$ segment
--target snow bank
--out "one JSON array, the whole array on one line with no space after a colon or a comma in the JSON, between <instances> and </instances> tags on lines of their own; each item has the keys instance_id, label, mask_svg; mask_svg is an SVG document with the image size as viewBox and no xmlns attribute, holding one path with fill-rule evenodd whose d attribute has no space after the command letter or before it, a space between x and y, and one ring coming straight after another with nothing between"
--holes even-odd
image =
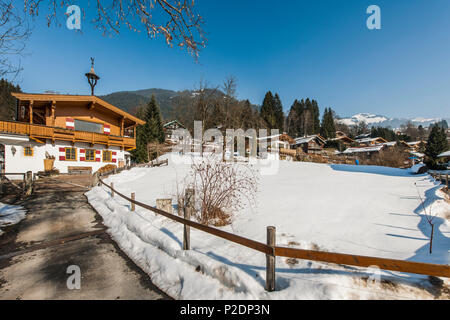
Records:
<instances>
[{"instance_id":1,"label":"snow bank","mask_svg":"<svg viewBox=\"0 0 450 320\"><path fill-rule=\"evenodd\" d=\"M12 225L16 224L25 218L26 212L26 210L22 208L24 207L11 205L0 203L0 228ZM0 236L4 232L0 229Z\"/></svg>"},{"instance_id":2,"label":"snow bank","mask_svg":"<svg viewBox=\"0 0 450 320\"><path fill-rule=\"evenodd\" d=\"M426 175L413 175L407 170L379 167L331 165L282 161L277 175L261 176L257 208L247 208L235 214L232 224L221 229L261 242L266 240L266 227L271 225L277 228L277 244L283 246L442 264L450 264L450 226L446 216L450 211L450 206L439 192L440 187ZM112 199L106 187L96 187L87 193L88 200L102 216L109 232L122 249L144 270L149 274L155 284L168 294L177 299L390 299L433 298L430 292L420 289L431 285L425 276L382 271L380 277L395 282L393 286L367 283L366 279L374 274L371 270L293 259L277 258L276 280L277 291L269 294L264 290L265 268L265 255L191 228L191 251L182 251L183 226L141 208L132 213L127 202L117 196ZM108 178L105 182L114 182L115 188L126 195L136 191L136 200L155 206L157 198L172 198L175 205L177 187L189 170L189 163L175 159L178 155L169 155L169 166L158 168L136 168ZM425 201L424 206L437 215L433 255L428 254L429 229L419 196Z\"/></svg>"},{"instance_id":3,"label":"snow bank","mask_svg":"<svg viewBox=\"0 0 450 320\"><path fill-rule=\"evenodd\" d=\"M417 174L421 168L426 167L426 165L422 163L417 164L413 165L410 169L411 173Z\"/></svg>"}]
</instances>

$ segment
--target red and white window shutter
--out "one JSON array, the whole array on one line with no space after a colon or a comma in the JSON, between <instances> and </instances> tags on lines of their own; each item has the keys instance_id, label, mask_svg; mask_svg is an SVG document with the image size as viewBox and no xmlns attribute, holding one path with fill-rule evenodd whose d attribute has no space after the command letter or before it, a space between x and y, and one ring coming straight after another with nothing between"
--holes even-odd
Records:
<instances>
[{"instance_id":1,"label":"red and white window shutter","mask_svg":"<svg viewBox=\"0 0 450 320\"><path fill-rule=\"evenodd\" d=\"M71 129L74 130L75 128L75 123L73 118L66 118L66 127L67 129Z\"/></svg>"},{"instance_id":2,"label":"red and white window shutter","mask_svg":"<svg viewBox=\"0 0 450 320\"><path fill-rule=\"evenodd\" d=\"M85 155L86 153L85 149L81 149L79 150L80 158L79 157L80 161L85 161L86 159Z\"/></svg>"},{"instance_id":3,"label":"red and white window shutter","mask_svg":"<svg viewBox=\"0 0 450 320\"><path fill-rule=\"evenodd\" d=\"M59 150L59 160L61 161L65 161L66 159L66 154L65 149L64 147L60 147Z\"/></svg>"},{"instance_id":4,"label":"red and white window shutter","mask_svg":"<svg viewBox=\"0 0 450 320\"><path fill-rule=\"evenodd\" d=\"M110 125L106 124L104 124L103 129L104 134L110 135L111 132Z\"/></svg>"},{"instance_id":5,"label":"red and white window shutter","mask_svg":"<svg viewBox=\"0 0 450 320\"><path fill-rule=\"evenodd\" d=\"M97 162L101 162L101 152L100 150L96 150L96 156L95 161Z\"/></svg>"},{"instance_id":6,"label":"red and white window shutter","mask_svg":"<svg viewBox=\"0 0 450 320\"><path fill-rule=\"evenodd\" d=\"M118 162L117 161L117 152L115 151L112 152L112 157L111 161L114 163Z\"/></svg>"}]
</instances>

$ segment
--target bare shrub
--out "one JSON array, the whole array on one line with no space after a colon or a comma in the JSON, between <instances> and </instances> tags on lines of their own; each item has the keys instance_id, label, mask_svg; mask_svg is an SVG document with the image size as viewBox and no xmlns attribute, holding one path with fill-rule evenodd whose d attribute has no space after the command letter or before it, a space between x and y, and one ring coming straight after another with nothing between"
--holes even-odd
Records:
<instances>
[{"instance_id":1,"label":"bare shrub","mask_svg":"<svg viewBox=\"0 0 450 320\"><path fill-rule=\"evenodd\" d=\"M195 205L197 210L194 214L200 223L207 225L222 226L230 224L232 215L237 211L244 208L246 204L253 206L256 204L256 199L258 180L257 172L249 164L223 162L220 158L215 155L208 155L200 159L195 159L191 166L191 171L186 182L184 189L193 189L195 192Z\"/></svg>"},{"instance_id":2,"label":"bare shrub","mask_svg":"<svg viewBox=\"0 0 450 320\"><path fill-rule=\"evenodd\" d=\"M362 164L369 165L385 166L388 167L400 168L404 167L409 163L408 158L408 154L403 149L396 147L392 147L394 148L389 148L381 151L375 154L374 154L367 158L362 158Z\"/></svg>"}]
</instances>

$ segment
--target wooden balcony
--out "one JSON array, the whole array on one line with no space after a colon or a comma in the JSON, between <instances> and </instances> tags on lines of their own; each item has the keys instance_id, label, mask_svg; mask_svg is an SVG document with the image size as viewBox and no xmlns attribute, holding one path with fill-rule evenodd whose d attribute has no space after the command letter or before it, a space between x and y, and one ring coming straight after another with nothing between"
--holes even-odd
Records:
<instances>
[{"instance_id":1,"label":"wooden balcony","mask_svg":"<svg viewBox=\"0 0 450 320\"><path fill-rule=\"evenodd\" d=\"M80 142L94 144L100 144L108 146L116 146L124 148L126 150L133 150L136 146L135 139L131 137L122 137L90 132L78 131L54 127L11 121L0 121L0 133L19 134L28 136L32 139L40 143L45 143L47 139L52 141L59 140L74 142Z\"/></svg>"}]
</instances>

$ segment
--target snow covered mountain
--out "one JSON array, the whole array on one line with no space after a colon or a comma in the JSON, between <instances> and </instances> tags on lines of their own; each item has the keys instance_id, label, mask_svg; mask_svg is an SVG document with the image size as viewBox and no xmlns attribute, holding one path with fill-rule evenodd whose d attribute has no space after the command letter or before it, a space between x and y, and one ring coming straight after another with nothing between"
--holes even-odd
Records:
<instances>
[{"instance_id":1,"label":"snow covered mountain","mask_svg":"<svg viewBox=\"0 0 450 320\"><path fill-rule=\"evenodd\" d=\"M398 128L402 125L410 121L417 126L422 125L423 127L427 127L432 124L442 120L446 120L450 124L450 118L428 118L418 117L410 119L406 118L389 118L385 116L381 115L376 115L368 113L360 113L351 117L338 119L338 121L349 126L356 125L361 122L365 122L369 127L376 126L387 127Z\"/></svg>"},{"instance_id":2,"label":"snow covered mountain","mask_svg":"<svg viewBox=\"0 0 450 320\"><path fill-rule=\"evenodd\" d=\"M390 119L384 116L371 114L367 113L360 113L348 118L346 118L340 119L340 122L349 126L354 125L356 125L361 122L364 122L369 125L381 123Z\"/></svg>"}]
</instances>

